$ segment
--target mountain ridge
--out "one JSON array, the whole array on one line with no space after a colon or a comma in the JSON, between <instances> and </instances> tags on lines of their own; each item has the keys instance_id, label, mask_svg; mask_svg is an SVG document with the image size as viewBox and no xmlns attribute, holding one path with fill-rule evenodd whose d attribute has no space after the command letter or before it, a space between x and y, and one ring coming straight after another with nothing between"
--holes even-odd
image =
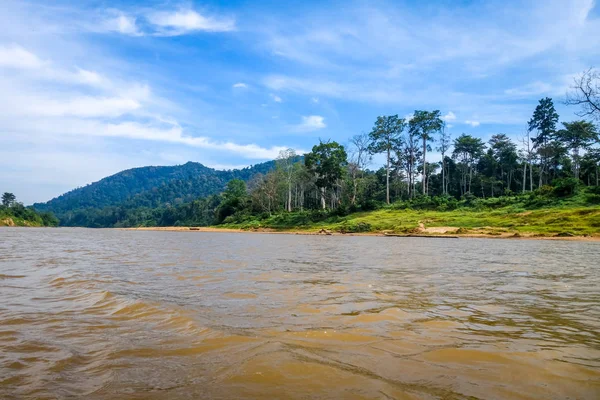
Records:
<instances>
[{"instance_id":1,"label":"mountain ridge","mask_svg":"<svg viewBox=\"0 0 600 400\"><path fill-rule=\"evenodd\" d=\"M144 207L152 208L182 204L198 198L220 193L231 179L239 179L248 181L258 174L265 174L275 167L275 161L269 161L253 165L242 169L220 170L208 167L200 163L190 161L184 164L172 166L150 166L131 168L106 177L82 187L74 189L43 203L36 203L32 206L39 211L51 211L60 219L61 225L74 226L88 226L73 217L80 211L100 210L117 207L134 208Z\"/></svg>"}]
</instances>

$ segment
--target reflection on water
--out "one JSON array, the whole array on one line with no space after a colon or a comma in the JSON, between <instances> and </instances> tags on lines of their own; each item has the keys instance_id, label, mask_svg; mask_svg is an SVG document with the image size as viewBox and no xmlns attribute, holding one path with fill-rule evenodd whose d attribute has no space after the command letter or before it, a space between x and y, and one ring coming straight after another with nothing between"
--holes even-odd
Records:
<instances>
[{"instance_id":1,"label":"reflection on water","mask_svg":"<svg viewBox=\"0 0 600 400\"><path fill-rule=\"evenodd\" d=\"M67 229L0 229L0 399L85 397L89 399L271 398L424 399L597 399L600 394L600 243L466 239L454 240L411 238L333 237L186 232L163 232Z\"/></svg>"}]
</instances>

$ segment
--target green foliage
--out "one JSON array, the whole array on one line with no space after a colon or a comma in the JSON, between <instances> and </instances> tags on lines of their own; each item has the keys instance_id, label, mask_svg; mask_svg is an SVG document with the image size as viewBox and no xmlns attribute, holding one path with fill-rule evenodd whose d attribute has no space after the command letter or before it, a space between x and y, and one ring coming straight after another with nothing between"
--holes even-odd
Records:
<instances>
[{"instance_id":1,"label":"green foliage","mask_svg":"<svg viewBox=\"0 0 600 400\"><path fill-rule=\"evenodd\" d=\"M487 146L480 138L464 134L452 140L445 131L440 111L416 110L405 133L406 121L395 115L378 117L372 132L353 137L350 163L345 148L336 142L322 140L303 158L290 149L281 152L277 160L241 170L218 171L193 163L172 167L146 167L124 171L35 207L40 211L54 211L63 225L97 227L224 225L256 229L260 227L283 229L302 227L308 229L324 223L334 227L341 223L348 232L388 229L407 233L418 227L414 220L402 221L385 218L387 212L396 215L458 215L462 213L488 221L485 211L497 215L510 215L564 206L595 207L599 194L588 188L600 184L600 152L596 127L586 120L563 123L565 129L555 132L558 118L551 99L541 99L529 124L529 132L536 132L533 138L528 135L519 151L509 135L493 134ZM438 147L444 154L443 162L427 162L427 153L436 136L439 132ZM385 166L375 165L373 171L366 168L369 153L385 153ZM10 196L2 200L13 208L11 212L21 215L27 211L13 205ZM40 214L39 223L52 224L57 222L51 215ZM367 220L355 220L361 215L369 216ZM369 219L372 214L382 219Z\"/></svg>"},{"instance_id":2,"label":"green foliage","mask_svg":"<svg viewBox=\"0 0 600 400\"><path fill-rule=\"evenodd\" d=\"M562 179L557 179L553 181L553 187L552 192L555 196L559 197L563 197L573 195L576 191L579 185L579 181L574 178L564 178Z\"/></svg>"},{"instance_id":3,"label":"green foliage","mask_svg":"<svg viewBox=\"0 0 600 400\"><path fill-rule=\"evenodd\" d=\"M2 205L5 207L10 207L15 202L16 198L16 197L13 193L5 192L2 196Z\"/></svg>"},{"instance_id":4,"label":"green foliage","mask_svg":"<svg viewBox=\"0 0 600 400\"><path fill-rule=\"evenodd\" d=\"M343 168L347 163L347 155L344 147L336 142L324 142L320 141L319 145L313 146L312 151L305 156L305 164L307 168L317 176L316 181L317 187L326 189L332 187L337 180L341 179L344 172Z\"/></svg>"},{"instance_id":5,"label":"green foliage","mask_svg":"<svg viewBox=\"0 0 600 400\"><path fill-rule=\"evenodd\" d=\"M371 232L372 230L372 226L368 223L365 222L351 223L344 221L340 226L338 230L342 233L356 233Z\"/></svg>"},{"instance_id":6,"label":"green foliage","mask_svg":"<svg viewBox=\"0 0 600 400\"><path fill-rule=\"evenodd\" d=\"M401 143L402 139L401 135L406 125L405 119L397 117L399 115L392 115L388 116L378 116L374 126L369 134L370 144L368 148L371 154L385 153L394 151Z\"/></svg>"},{"instance_id":7,"label":"green foliage","mask_svg":"<svg viewBox=\"0 0 600 400\"><path fill-rule=\"evenodd\" d=\"M47 212L43 213L38 213L34 208L22 206L24 205L16 201L16 196L11 193L5 192L2 197L2 205L0 205L0 226L12 225L21 226L58 226L58 219L51 213Z\"/></svg>"},{"instance_id":8,"label":"green foliage","mask_svg":"<svg viewBox=\"0 0 600 400\"><path fill-rule=\"evenodd\" d=\"M540 100L538 105L535 110L532 117L528 123L528 128L530 132L537 130L537 136L531 140L536 147L544 145L551 140L556 129L556 125L558 122L559 116L555 109L551 98L546 97Z\"/></svg>"},{"instance_id":9,"label":"green foliage","mask_svg":"<svg viewBox=\"0 0 600 400\"><path fill-rule=\"evenodd\" d=\"M248 195L246 185L244 181L237 179L235 179L228 182L226 191L222 195L222 200L216 211L217 219L217 223L230 223L240 221L243 214L248 204Z\"/></svg>"},{"instance_id":10,"label":"green foliage","mask_svg":"<svg viewBox=\"0 0 600 400\"><path fill-rule=\"evenodd\" d=\"M171 167L146 167L127 170L74 190L47 202L34 204L36 210L53 212L59 219L62 226L113 227L167 225L171 220L173 224L178 220L200 222L204 225L214 223L214 216L200 218L196 215L190 220L178 213L189 214L184 209L192 202L199 198L205 198L223 191L230 180L237 179L247 181L258 175L271 171L276 164L271 161L239 170L218 171L193 162Z\"/></svg>"}]
</instances>

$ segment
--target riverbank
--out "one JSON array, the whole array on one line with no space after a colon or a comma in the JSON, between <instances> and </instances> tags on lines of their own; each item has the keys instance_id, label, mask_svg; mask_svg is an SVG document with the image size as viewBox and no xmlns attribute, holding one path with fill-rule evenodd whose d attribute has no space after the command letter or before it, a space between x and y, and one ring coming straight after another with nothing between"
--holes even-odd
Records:
<instances>
[{"instance_id":1,"label":"riverbank","mask_svg":"<svg viewBox=\"0 0 600 400\"><path fill-rule=\"evenodd\" d=\"M589 241L600 242L600 235L576 236L546 236L534 233L522 233L517 234L508 232L503 233L499 233L492 228L491 230L481 229L475 230L468 233L459 233L457 228L449 227L440 227L424 228L422 231L408 234L396 234L387 231L377 232L365 232L343 233L324 229L318 230L305 230L295 229L279 230L268 228L245 229L239 228L207 227L139 227L137 228L119 228L125 230L158 231L164 231L218 233L242 233L265 234L300 235L323 236L362 236L385 237L414 237L437 238L476 238L526 240L556 240L579 241Z\"/></svg>"},{"instance_id":2,"label":"riverbank","mask_svg":"<svg viewBox=\"0 0 600 400\"><path fill-rule=\"evenodd\" d=\"M331 216L315 221L315 214L304 212L281 213L259 220L253 219L206 228L191 228L196 231L278 233L292 234L357 235L377 236L394 235L442 236L529 239L600 240L600 206L575 203L572 199L567 202L559 202L543 207L529 209L514 203L500 207L480 209L472 208L460 208L452 210L431 210L397 209L394 205L378 210L354 213L343 216ZM165 228L141 228L144 229L179 230L190 230L189 227L169 227Z\"/></svg>"}]
</instances>

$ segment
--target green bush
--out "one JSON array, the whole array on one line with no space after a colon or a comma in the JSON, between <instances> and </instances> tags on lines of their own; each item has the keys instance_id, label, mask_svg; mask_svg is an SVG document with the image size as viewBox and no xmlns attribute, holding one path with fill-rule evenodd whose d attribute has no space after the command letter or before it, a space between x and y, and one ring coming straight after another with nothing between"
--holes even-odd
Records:
<instances>
[{"instance_id":1,"label":"green bush","mask_svg":"<svg viewBox=\"0 0 600 400\"><path fill-rule=\"evenodd\" d=\"M552 190L552 194L557 197L564 197L572 195L576 193L580 183L577 179L573 178L563 178L561 179L554 179L553 183L554 188Z\"/></svg>"},{"instance_id":2,"label":"green bush","mask_svg":"<svg viewBox=\"0 0 600 400\"><path fill-rule=\"evenodd\" d=\"M344 222L338 230L342 233L352 233L369 232L372 230L372 226L369 224L365 222L351 223Z\"/></svg>"}]
</instances>

